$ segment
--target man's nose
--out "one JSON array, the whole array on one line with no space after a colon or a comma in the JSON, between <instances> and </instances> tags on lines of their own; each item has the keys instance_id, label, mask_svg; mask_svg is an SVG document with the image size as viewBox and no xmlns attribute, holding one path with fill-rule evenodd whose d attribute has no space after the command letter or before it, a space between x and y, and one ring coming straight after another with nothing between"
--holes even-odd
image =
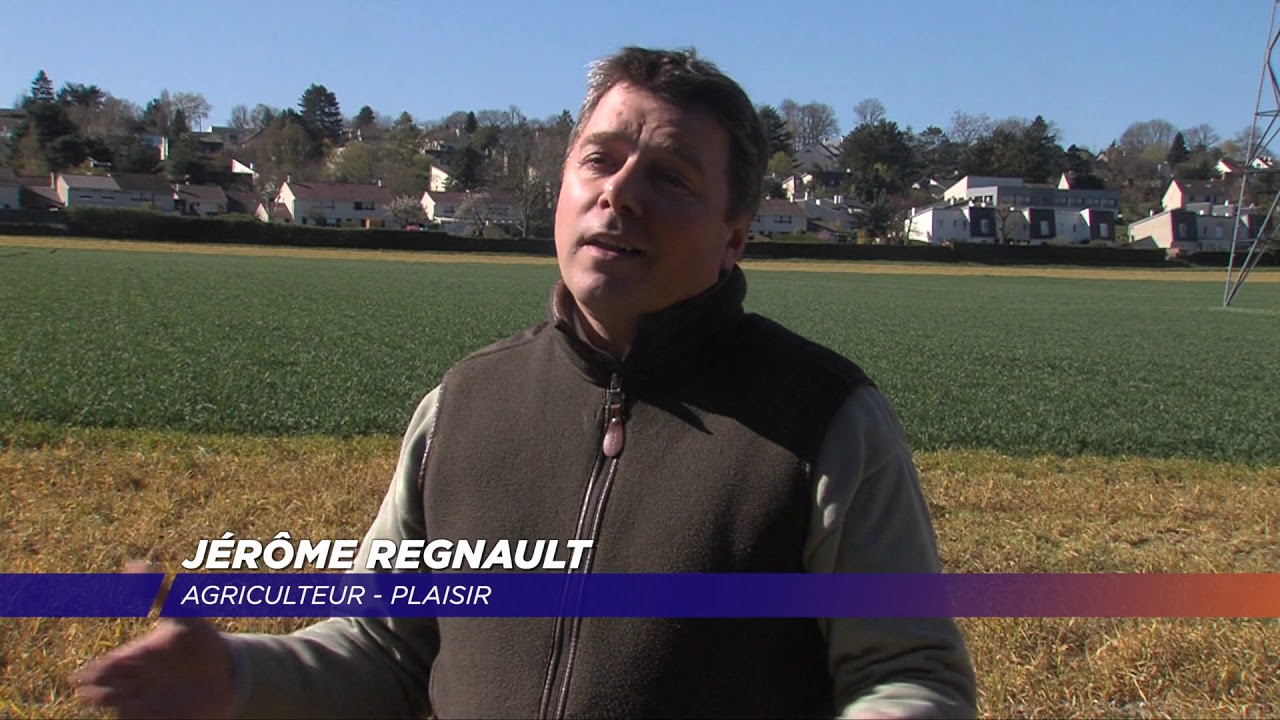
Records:
<instances>
[{"instance_id":1,"label":"man's nose","mask_svg":"<svg viewBox=\"0 0 1280 720\"><path fill-rule=\"evenodd\" d=\"M637 216L643 215L643 180L634 163L629 162L624 165L606 181L600 200L601 207L610 207L615 213Z\"/></svg>"}]
</instances>

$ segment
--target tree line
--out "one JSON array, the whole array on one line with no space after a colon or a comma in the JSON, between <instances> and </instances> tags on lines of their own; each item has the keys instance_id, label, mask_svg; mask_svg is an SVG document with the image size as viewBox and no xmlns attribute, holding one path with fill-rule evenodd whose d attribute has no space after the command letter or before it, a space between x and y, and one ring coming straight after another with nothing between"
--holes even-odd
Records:
<instances>
[{"instance_id":1,"label":"tree line","mask_svg":"<svg viewBox=\"0 0 1280 720\"><path fill-rule=\"evenodd\" d=\"M791 99L757 108L770 141L769 177L761 191L767 197L782 197L781 178L815 169L801 162L805 150L823 146L834 158L840 177L811 188L818 196L842 195L861 205L864 229L875 238L892 234L909 208L933 203L930 182L947 183L964 175L1013 176L1037 183L1053 182L1064 172L1076 188L1115 188L1121 192L1124 217L1140 217L1157 207L1169 178L1213 180L1218 159L1246 156L1247 130L1225 141L1207 124L1180 129L1162 118L1136 122L1100 153L1073 145L1063 147L1059 128L1044 116L996 118L956 110L946 127L932 124L919 131L891 120L882 101L870 97L854 105L855 127L841 135L834 107L816 101L801 103ZM365 104L351 117L344 116L337 96L322 84L309 84L293 108L235 105L227 123L251 138L233 150L236 159L253 164L259 176L251 188L270 200L285 179L383 184L397 197L419 198L429 185L433 166L450 175L449 190L504 196L518 207L522 235L550 233L565 145L574 121L568 110L546 119L529 119L517 108L455 111L440 119L423 121L406 112L382 114ZM211 106L200 93L164 91L141 107L95 86L66 82L56 93L52 81L42 69L18 103L28 114L14 132L2 161L26 176L57 171L163 172L170 180L243 187L248 180L230 174L231 149L210 150L195 132L211 117ZM396 211L403 223L420 221L417 202L400 202ZM169 158L162 164L153 143L156 137L169 142ZM483 231L482 202L469 207Z\"/></svg>"}]
</instances>

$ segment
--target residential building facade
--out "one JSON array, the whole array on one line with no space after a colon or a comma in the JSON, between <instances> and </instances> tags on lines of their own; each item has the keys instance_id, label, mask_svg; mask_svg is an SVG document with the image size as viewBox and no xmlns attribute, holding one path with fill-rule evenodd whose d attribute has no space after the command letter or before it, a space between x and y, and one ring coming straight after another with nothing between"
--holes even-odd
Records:
<instances>
[{"instance_id":1,"label":"residential building facade","mask_svg":"<svg viewBox=\"0 0 1280 720\"><path fill-rule=\"evenodd\" d=\"M787 235L807 230L807 217L803 208L790 201L778 199L763 199L756 215L750 225L749 231L771 237L775 235Z\"/></svg>"},{"instance_id":2,"label":"residential building facade","mask_svg":"<svg viewBox=\"0 0 1280 720\"><path fill-rule=\"evenodd\" d=\"M398 223L389 212L389 206L393 198L391 191L381 184L328 183L322 182L298 182L289 178L282 184L276 199L276 204L285 210L290 222L304 225L378 227L398 227Z\"/></svg>"}]
</instances>

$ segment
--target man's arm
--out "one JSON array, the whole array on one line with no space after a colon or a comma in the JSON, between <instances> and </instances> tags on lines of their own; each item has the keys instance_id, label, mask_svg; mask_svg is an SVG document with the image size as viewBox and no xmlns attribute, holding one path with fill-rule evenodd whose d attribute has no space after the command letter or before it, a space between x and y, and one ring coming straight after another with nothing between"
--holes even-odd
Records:
<instances>
[{"instance_id":1,"label":"man's arm","mask_svg":"<svg viewBox=\"0 0 1280 720\"><path fill-rule=\"evenodd\" d=\"M424 717L429 714L428 682L431 667L440 645L435 618L337 618L321 622L289 635L226 634L235 667L237 693L236 714L242 717ZM371 539L399 540L426 537L418 479L435 421L439 387L422 400L405 435L393 480L374 522L365 535L354 567L364 568Z\"/></svg>"},{"instance_id":2,"label":"man's arm","mask_svg":"<svg viewBox=\"0 0 1280 720\"><path fill-rule=\"evenodd\" d=\"M816 502L804 559L809 572L871 573L930 573L940 571L934 533L915 467L898 418L879 390L867 385L855 391L831 421L815 468ZM829 668L834 681L835 708L843 717L973 717L976 713L976 686L972 666L961 635L953 619L840 618L819 620L829 647Z\"/></svg>"}]
</instances>

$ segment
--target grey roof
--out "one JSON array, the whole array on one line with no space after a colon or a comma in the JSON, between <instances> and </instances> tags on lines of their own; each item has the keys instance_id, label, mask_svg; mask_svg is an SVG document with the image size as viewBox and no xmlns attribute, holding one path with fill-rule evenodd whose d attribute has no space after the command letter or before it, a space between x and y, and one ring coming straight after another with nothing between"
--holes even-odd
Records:
<instances>
[{"instance_id":1,"label":"grey roof","mask_svg":"<svg viewBox=\"0 0 1280 720\"><path fill-rule=\"evenodd\" d=\"M74 189L105 190L111 190L113 191L122 189L113 176L98 176L70 175L64 174L60 176L69 188Z\"/></svg>"},{"instance_id":2,"label":"grey roof","mask_svg":"<svg viewBox=\"0 0 1280 720\"><path fill-rule=\"evenodd\" d=\"M163 176L150 174L135 174L121 173L110 176L117 182L120 189L128 191L160 193L161 194L172 194L173 188Z\"/></svg>"},{"instance_id":3,"label":"grey roof","mask_svg":"<svg viewBox=\"0 0 1280 720\"><path fill-rule=\"evenodd\" d=\"M19 184L18 177L13 169L6 167L0 167L0 184L9 185L15 185Z\"/></svg>"}]
</instances>

